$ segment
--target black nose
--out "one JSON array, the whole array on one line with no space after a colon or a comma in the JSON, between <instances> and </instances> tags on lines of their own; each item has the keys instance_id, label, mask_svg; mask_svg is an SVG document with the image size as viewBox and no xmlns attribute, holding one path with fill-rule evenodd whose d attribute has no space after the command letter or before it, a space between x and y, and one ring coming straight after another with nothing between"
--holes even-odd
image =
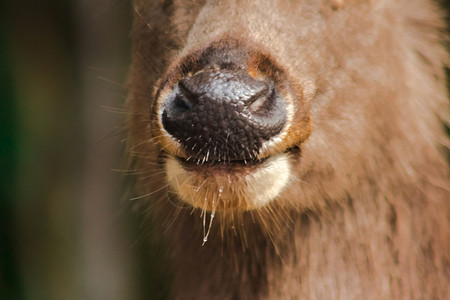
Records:
<instances>
[{"instance_id":1,"label":"black nose","mask_svg":"<svg viewBox=\"0 0 450 300\"><path fill-rule=\"evenodd\" d=\"M166 131L181 144L188 156L205 161L230 161L252 159L256 158L264 142L279 134L286 122L286 110L283 100L278 94L272 82L254 79L243 70L234 71L230 70L204 70L191 77L180 80L165 103L162 114L162 123Z\"/></svg>"}]
</instances>

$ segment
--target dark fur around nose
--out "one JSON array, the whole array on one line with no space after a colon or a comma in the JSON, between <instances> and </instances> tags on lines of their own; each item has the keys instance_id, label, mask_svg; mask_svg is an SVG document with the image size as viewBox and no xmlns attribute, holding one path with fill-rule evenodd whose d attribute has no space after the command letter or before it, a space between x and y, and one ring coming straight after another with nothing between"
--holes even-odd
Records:
<instances>
[{"instance_id":1,"label":"dark fur around nose","mask_svg":"<svg viewBox=\"0 0 450 300\"><path fill-rule=\"evenodd\" d=\"M252 159L256 158L263 143L280 133L286 122L286 111L284 102L278 94L272 82L254 79L243 70L204 70L191 77L180 80L165 103L162 114L162 123L166 131L182 145L188 156L205 161L230 161Z\"/></svg>"}]
</instances>

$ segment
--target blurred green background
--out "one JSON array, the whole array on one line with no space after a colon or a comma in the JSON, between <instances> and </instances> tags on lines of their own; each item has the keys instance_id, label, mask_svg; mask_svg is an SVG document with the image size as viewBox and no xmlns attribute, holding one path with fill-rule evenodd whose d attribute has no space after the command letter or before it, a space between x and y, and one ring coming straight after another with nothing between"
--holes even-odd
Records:
<instances>
[{"instance_id":1,"label":"blurred green background","mask_svg":"<svg viewBox=\"0 0 450 300\"><path fill-rule=\"evenodd\" d=\"M152 252L146 250L143 234L121 203L125 189L120 168L124 134L121 129L124 116L122 108L126 97L126 75L129 62L130 42L128 36L131 25L131 5L128 0L1 0L0 5L0 299L163 299L166 291L159 284L164 281L157 263L151 263ZM448 9L449 0L441 0Z\"/></svg>"},{"instance_id":2,"label":"blurred green background","mask_svg":"<svg viewBox=\"0 0 450 300\"><path fill-rule=\"evenodd\" d=\"M104 0L2 0L0 4L0 299L143 299L149 293L140 271L148 268L140 263L140 238L123 205L124 188L121 167L123 108L127 90L125 86L130 44L128 36L130 30L132 13L130 1Z\"/></svg>"}]
</instances>

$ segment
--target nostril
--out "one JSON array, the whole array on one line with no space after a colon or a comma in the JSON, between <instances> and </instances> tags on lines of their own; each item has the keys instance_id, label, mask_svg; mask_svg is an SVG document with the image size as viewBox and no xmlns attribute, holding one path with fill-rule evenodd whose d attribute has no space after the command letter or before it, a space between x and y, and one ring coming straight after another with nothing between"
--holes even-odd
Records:
<instances>
[{"instance_id":1,"label":"nostril","mask_svg":"<svg viewBox=\"0 0 450 300\"><path fill-rule=\"evenodd\" d=\"M273 104L275 95L275 89L273 88L267 88L262 91L250 99L249 102L248 108L251 113L260 114L266 114L270 109Z\"/></svg>"},{"instance_id":2,"label":"nostril","mask_svg":"<svg viewBox=\"0 0 450 300\"><path fill-rule=\"evenodd\" d=\"M174 108L176 110L181 113L186 111L192 108L192 107L197 101L198 95L195 94L188 89L185 84L183 80L182 80L178 83L178 87L177 89L175 98L173 102Z\"/></svg>"},{"instance_id":3,"label":"nostril","mask_svg":"<svg viewBox=\"0 0 450 300\"><path fill-rule=\"evenodd\" d=\"M177 95L174 100L173 103L173 110L179 113L182 113L187 111L193 106L192 102L183 95Z\"/></svg>"}]
</instances>

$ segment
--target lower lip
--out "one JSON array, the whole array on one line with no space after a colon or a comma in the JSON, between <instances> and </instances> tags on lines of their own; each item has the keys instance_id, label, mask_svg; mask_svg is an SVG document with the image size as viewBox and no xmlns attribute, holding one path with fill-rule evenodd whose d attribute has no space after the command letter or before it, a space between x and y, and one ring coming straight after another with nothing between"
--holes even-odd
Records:
<instances>
[{"instance_id":1,"label":"lower lip","mask_svg":"<svg viewBox=\"0 0 450 300\"><path fill-rule=\"evenodd\" d=\"M291 169L288 154L282 153L267 158L264 163L260 163L255 165L241 164L236 163L232 164L207 164L203 165L190 162L171 156L166 159L166 171L167 179L174 192L178 194L181 199L194 207L202 208L205 204L204 199L220 199L218 209L222 210L233 209L254 209L263 206L277 197L288 184L290 179ZM208 210L212 209L213 205L208 202L207 205Z\"/></svg>"}]
</instances>

